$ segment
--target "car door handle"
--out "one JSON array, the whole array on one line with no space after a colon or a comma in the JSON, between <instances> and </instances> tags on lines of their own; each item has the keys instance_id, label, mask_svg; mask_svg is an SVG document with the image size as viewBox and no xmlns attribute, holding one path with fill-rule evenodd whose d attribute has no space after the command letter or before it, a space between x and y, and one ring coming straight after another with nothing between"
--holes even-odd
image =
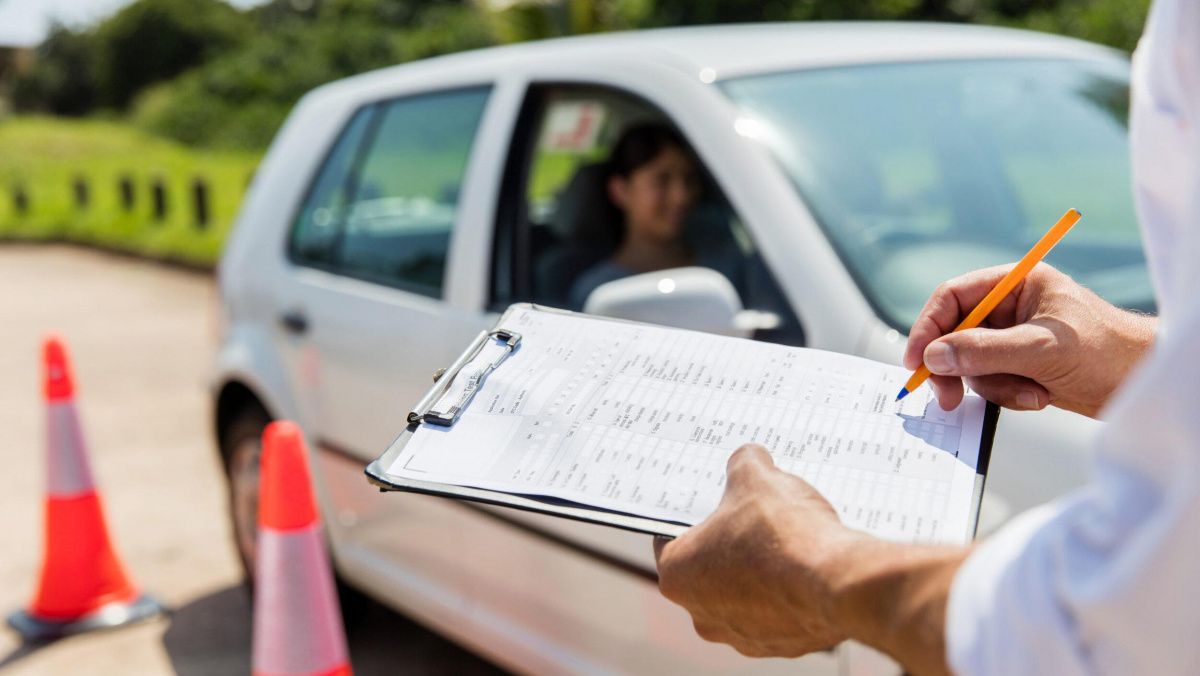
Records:
<instances>
[{"instance_id":1,"label":"car door handle","mask_svg":"<svg viewBox=\"0 0 1200 676\"><path fill-rule=\"evenodd\" d=\"M291 310L284 313L279 319L281 326L288 332L299 335L306 333L308 329L308 319L302 311L298 310Z\"/></svg>"}]
</instances>

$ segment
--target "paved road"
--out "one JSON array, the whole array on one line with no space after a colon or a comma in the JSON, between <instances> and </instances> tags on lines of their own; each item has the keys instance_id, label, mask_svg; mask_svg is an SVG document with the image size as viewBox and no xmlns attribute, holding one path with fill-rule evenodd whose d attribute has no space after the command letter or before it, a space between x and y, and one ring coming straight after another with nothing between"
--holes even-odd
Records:
<instances>
[{"instance_id":1,"label":"paved road","mask_svg":"<svg viewBox=\"0 0 1200 676\"><path fill-rule=\"evenodd\" d=\"M39 648L23 647L14 632L0 629L0 674L179 674L185 676L249 673L250 613L230 539L223 481L209 431L209 405L205 382L214 347L212 279L206 276L75 248L0 244L0 516L0 610L5 614L24 605L32 593L40 557L43 468L43 423L39 356L41 336L53 331L65 336L74 359L78 399L93 463L116 543L136 581L175 609L171 619L99 634L71 638ZM357 675L395 673L400 659L406 674L492 674L492 667L382 607L374 607L350 630L350 653Z\"/></svg>"}]
</instances>

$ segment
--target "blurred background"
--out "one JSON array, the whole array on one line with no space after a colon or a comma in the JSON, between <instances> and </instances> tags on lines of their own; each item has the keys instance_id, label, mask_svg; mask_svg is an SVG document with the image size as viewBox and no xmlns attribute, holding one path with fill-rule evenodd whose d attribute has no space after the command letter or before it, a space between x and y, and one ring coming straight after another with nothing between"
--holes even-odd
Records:
<instances>
[{"instance_id":1,"label":"blurred background","mask_svg":"<svg viewBox=\"0 0 1200 676\"><path fill-rule=\"evenodd\" d=\"M923 20L996 24L1060 33L1132 51L1141 28L1149 0L773 0L765 3L730 0L138 0L0 0L0 239L78 241L202 267L212 266L258 161L292 105L312 87L359 72L466 49L575 34L666 26L762 21L853 20Z\"/></svg>"}]
</instances>

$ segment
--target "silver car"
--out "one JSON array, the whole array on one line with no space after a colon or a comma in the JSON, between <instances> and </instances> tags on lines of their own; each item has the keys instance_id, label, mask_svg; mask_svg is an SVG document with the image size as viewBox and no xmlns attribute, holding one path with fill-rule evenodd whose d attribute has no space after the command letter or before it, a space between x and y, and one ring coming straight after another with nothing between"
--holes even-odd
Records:
<instances>
[{"instance_id":1,"label":"silver car","mask_svg":"<svg viewBox=\"0 0 1200 676\"><path fill-rule=\"evenodd\" d=\"M621 131L646 121L669 125L683 135L702 168L702 193L686 227L688 238L737 258L737 313L702 318L714 329L897 362L911 321L936 283L965 271L1016 259L1069 206L1080 208L1086 219L1048 259L1116 304L1152 311L1152 295L1131 205L1126 140L1129 60L1111 49L1050 35L972 26L856 23L732 26L611 34L487 49L398 66L325 85L303 98L278 134L251 187L220 265L221 343L214 380L216 434L228 474L237 545L245 563L254 559L258 434L271 417L298 420L311 443L314 478L336 568L341 579L508 669L540 673L842 673L880 662L856 645L798 660L750 660L696 637L688 615L659 596L649 538L515 511L371 489L362 470L404 427L404 415L472 337L513 301L563 305L579 273L611 252L616 224L603 220L604 161ZM1092 422L1060 411L1002 414L982 511L981 532L1082 482ZM695 323L651 281L621 285L613 308L649 305L663 324Z\"/></svg>"}]
</instances>

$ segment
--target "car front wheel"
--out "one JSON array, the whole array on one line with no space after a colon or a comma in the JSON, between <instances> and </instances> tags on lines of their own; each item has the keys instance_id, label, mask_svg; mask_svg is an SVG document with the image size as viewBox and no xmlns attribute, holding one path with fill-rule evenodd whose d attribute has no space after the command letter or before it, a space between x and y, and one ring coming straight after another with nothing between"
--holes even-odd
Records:
<instances>
[{"instance_id":1,"label":"car front wheel","mask_svg":"<svg viewBox=\"0 0 1200 676\"><path fill-rule=\"evenodd\" d=\"M229 491L229 507L234 543L243 568L244 579L248 587L252 588L256 565L258 507L259 497L259 472L262 432L270 421L269 416L262 410L249 406L238 413L222 434L221 443Z\"/></svg>"},{"instance_id":2,"label":"car front wheel","mask_svg":"<svg viewBox=\"0 0 1200 676\"><path fill-rule=\"evenodd\" d=\"M224 462L229 493L229 507L234 543L243 568L243 579L248 592L253 593L256 568L261 440L263 431L270 422L270 416L260 408L253 406L241 409L221 435L221 449ZM350 623L362 615L370 604L369 598L334 574L344 622Z\"/></svg>"}]
</instances>

